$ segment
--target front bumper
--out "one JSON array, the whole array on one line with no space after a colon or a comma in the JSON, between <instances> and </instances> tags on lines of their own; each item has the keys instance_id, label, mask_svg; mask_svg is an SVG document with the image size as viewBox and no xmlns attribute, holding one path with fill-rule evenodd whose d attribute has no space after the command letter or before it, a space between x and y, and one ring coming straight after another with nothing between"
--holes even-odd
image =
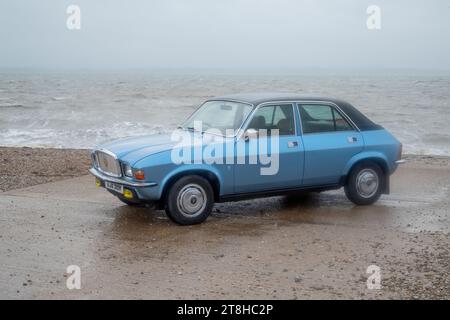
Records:
<instances>
[{"instance_id":1,"label":"front bumper","mask_svg":"<svg viewBox=\"0 0 450 320\"><path fill-rule=\"evenodd\" d=\"M102 173L98 170L93 167L89 169L89 173L101 180L119 184L130 187L152 187L157 186L157 182L145 182L129 181L121 178L117 178L106 175Z\"/></svg>"}]
</instances>

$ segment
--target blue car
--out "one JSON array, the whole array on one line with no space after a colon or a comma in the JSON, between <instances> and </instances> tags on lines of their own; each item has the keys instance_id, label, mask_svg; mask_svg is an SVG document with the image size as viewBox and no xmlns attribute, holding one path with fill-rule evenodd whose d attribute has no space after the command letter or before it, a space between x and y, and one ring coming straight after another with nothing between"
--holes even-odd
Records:
<instances>
[{"instance_id":1,"label":"blue car","mask_svg":"<svg viewBox=\"0 0 450 320\"><path fill-rule=\"evenodd\" d=\"M402 144L380 125L374 123L347 102L335 99L284 93L247 93L223 96L207 100L173 133L127 138L103 144L91 152L93 163L90 173L96 177L96 185L105 188L127 205L140 205L152 203L165 210L169 218L179 224L185 225L201 223L208 217L212 210L214 203L285 194L301 191L323 191L344 187L347 198L357 205L368 205L377 201L381 194L389 194L389 178L401 162Z\"/></svg>"}]
</instances>

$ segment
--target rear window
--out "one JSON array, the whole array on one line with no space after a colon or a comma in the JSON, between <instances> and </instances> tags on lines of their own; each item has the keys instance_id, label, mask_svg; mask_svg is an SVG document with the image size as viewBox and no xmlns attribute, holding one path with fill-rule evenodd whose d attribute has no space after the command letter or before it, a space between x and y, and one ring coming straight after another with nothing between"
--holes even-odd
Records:
<instances>
[{"instance_id":1,"label":"rear window","mask_svg":"<svg viewBox=\"0 0 450 320\"><path fill-rule=\"evenodd\" d=\"M354 107L347 103L343 102L339 104L339 106L342 110L356 125L361 131L376 130L383 129L383 127L373 122L369 119L367 117Z\"/></svg>"},{"instance_id":2,"label":"rear window","mask_svg":"<svg viewBox=\"0 0 450 320\"><path fill-rule=\"evenodd\" d=\"M299 106L301 119L302 123L303 133L309 133L333 132L338 131L349 131L354 129L342 116L335 108L328 105L312 104L310 105L304 104Z\"/></svg>"}]
</instances>

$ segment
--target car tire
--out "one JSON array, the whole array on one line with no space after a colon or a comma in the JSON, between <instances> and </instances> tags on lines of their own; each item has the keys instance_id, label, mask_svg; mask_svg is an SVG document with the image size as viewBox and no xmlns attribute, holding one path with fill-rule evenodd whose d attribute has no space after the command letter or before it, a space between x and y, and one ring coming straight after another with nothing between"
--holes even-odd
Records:
<instances>
[{"instance_id":1,"label":"car tire","mask_svg":"<svg viewBox=\"0 0 450 320\"><path fill-rule=\"evenodd\" d=\"M385 182L385 178L380 166L375 163L369 162L356 165L351 171L348 177L345 187L345 193L348 199L357 205L369 205L375 203L380 198Z\"/></svg>"},{"instance_id":2,"label":"car tire","mask_svg":"<svg viewBox=\"0 0 450 320\"><path fill-rule=\"evenodd\" d=\"M166 213L171 220L181 225L191 225L201 223L207 219L211 212L214 204L214 193L210 183L202 177L194 175L188 175L190 176L185 176L176 181L170 188L165 198L165 209Z\"/></svg>"}]
</instances>

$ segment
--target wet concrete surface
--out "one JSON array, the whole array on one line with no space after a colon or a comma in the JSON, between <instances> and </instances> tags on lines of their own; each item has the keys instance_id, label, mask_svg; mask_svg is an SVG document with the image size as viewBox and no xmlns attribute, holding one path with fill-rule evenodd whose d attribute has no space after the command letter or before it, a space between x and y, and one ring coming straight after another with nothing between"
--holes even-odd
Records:
<instances>
[{"instance_id":1,"label":"wet concrete surface","mask_svg":"<svg viewBox=\"0 0 450 320\"><path fill-rule=\"evenodd\" d=\"M449 203L450 169L448 164L432 165L420 162L407 164L399 169L392 178L391 193L372 206L356 207L347 200L342 190L306 196L277 197L216 205L213 214L204 224L184 227L171 223L162 211L125 206L103 189L95 188L93 177L87 176L0 193L0 298L87 299L101 298L209 299L320 299L433 298L450 299L450 214ZM81 267L81 290L69 290L66 286L66 268L69 264ZM381 271L381 290L367 289L368 265L377 265Z\"/></svg>"}]
</instances>

